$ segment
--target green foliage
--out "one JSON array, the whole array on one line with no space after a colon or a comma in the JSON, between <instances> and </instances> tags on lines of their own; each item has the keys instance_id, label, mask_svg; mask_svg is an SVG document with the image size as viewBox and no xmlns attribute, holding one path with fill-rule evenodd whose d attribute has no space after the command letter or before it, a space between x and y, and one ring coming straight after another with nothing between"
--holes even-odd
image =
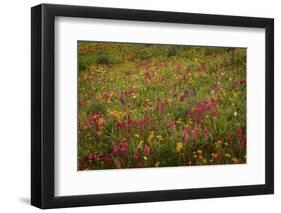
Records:
<instances>
[{"instance_id":1,"label":"green foliage","mask_svg":"<svg viewBox=\"0 0 281 213\"><path fill-rule=\"evenodd\" d=\"M176 56L179 48L178 46L171 46L168 48L167 55L169 57Z\"/></svg>"},{"instance_id":2,"label":"green foliage","mask_svg":"<svg viewBox=\"0 0 281 213\"><path fill-rule=\"evenodd\" d=\"M105 55L100 55L96 57L96 62L95 60L96 64L107 65L112 63L112 62L109 56Z\"/></svg>"},{"instance_id":3,"label":"green foliage","mask_svg":"<svg viewBox=\"0 0 281 213\"><path fill-rule=\"evenodd\" d=\"M91 112L95 112L103 114L107 113L106 112L106 105L103 103L95 102L91 102L84 108L84 112L87 114Z\"/></svg>"}]
</instances>

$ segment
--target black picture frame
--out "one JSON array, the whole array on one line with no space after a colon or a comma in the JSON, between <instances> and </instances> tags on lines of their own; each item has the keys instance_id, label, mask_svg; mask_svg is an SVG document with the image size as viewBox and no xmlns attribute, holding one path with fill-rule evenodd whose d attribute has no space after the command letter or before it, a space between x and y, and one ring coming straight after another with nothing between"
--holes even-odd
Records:
<instances>
[{"instance_id":1,"label":"black picture frame","mask_svg":"<svg viewBox=\"0 0 281 213\"><path fill-rule=\"evenodd\" d=\"M51 208L70 207L113 204L147 202L177 200L187 199L210 198L267 194L274 194L274 19L266 18L231 16L187 13L156 11L105 8L99 7L73 6L46 4L42 4L31 8L31 103L31 204L42 209ZM254 28L264 28L266 33L265 63L265 90L266 94L265 129L266 133L265 138L265 184L258 185L232 186L205 188L152 191L121 193L63 196L57 197L54 195L55 183L54 179L55 175L54 167L55 119L55 89L54 80L55 76L54 63L54 21L57 16L69 17L92 18L154 22L209 25L247 27Z\"/></svg>"}]
</instances>

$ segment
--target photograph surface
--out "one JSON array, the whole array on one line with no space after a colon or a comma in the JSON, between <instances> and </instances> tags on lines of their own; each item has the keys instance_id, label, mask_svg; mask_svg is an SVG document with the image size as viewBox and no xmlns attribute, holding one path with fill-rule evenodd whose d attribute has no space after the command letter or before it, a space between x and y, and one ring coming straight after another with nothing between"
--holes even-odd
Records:
<instances>
[{"instance_id":1,"label":"photograph surface","mask_svg":"<svg viewBox=\"0 0 281 213\"><path fill-rule=\"evenodd\" d=\"M77 46L78 74L78 116L77 120L78 135L77 166L78 170L122 169L127 168L148 168L229 164L246 164L246 120L246 88L247 48L217 47L158 44L121 43L111 42L78 41Z\"/></svg>"}]
</instances>

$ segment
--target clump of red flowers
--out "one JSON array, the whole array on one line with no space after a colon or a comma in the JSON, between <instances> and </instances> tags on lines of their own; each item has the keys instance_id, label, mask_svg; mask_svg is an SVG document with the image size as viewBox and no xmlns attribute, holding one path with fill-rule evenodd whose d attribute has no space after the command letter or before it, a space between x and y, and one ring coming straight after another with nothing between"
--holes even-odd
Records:
<instances>
[{"instance_id":1,"label":"clump of red flowers","mask_svg":"<svg viewBox=\"0 0 281 213\"><path fill-rule=\"evenodd\" d=\"M187 98L188 98L190 94L188 93L190 92L186 89L185 89L183 94L180 98L181 103L182 102Z\"/></svg>"},{"instance_id":2,"label":"clump of red flowers","mask_svg":"<svg viewBox=\"0 0 281 213\"><path fill-rule=\"evenodd\" d=\"M218 108L217 110L216 106L220 101L219 99L215 99L214 97L209 98L211 99L207 99L198 103L198 104L189 111L188 116L192 119L198 124L200 124L206 113L209 113L212 117L216 117L216 116L218 112Z\"/></svg>"},{"instance_id":3,"label":"clump of red flowers","mask_svg":"<svg viewBox=\"0 0 281 213\"><path fill-rule=\"evenodd\" d=\"M190 130L191 129L187 126L186 126L182 134L182 140L184 141L188 138Z\"/></svg>"},{"instance_id":4,"label":"clump of red flowers","mask_svg":"<svg viewBox=\"0 0 281 213\"><path fill-rule=\"evenodd\" d=\"M240 142L244 145L246 145L246 134L244 134L242 129L243 128L239 127L237 129L237 134Z\"/></svg>"},{"instance_id":5,"label":"clump of red flowers","mask_svg":"<svg viewBox=\"0 0 281 213\"><path fill-rule=\"evenodd\" d=\"M117 155L122 154L122 155L126 154L128 147L128 143L126 142L120 142L122 143L116 144L114 145L112 149L112 153L115 155Z\"/></svg>"},{"instance_id":6,"label":"clump of red flowers","mask_svg":"<svg viewBox=\"0 0 281 213\"><path fill-rule=\"evenodd\" d=\"M233 132L230 132L228 138L229 138L229 142L232 143L233 143L234 139L235 136L234 136Z\"/></svg>"},{"instance_id":7,"label":"clump of red flowers","mask_svg":"<svg viewBox=\"0 0 281 213\"><path fill-rule=\"evenodd\" d=\"M145 143L143 150L146 155L150 155L153 151L152 148L151 148L146 144Z\"/></svg>"},{"instance_id":8,"label":"clump of red flowers","mask_svg":"<svg viewBox=\"0 0 281 213\"><path fill-rule=\"evenodd\" d=\"M139 129L143 128L147 126L151 123L151 119L150 119L146 116L145 115L143 119L132 119L130 115L127 116L126 115L122 121L118 121L116 125L118 129L133 128Z\"/></svg>"},{"instance_id":9,"label":"clump of red flowers","mask_svg":"<svg viewBox=\"0 0 281 213\"><path fill-rule=\"evenodd\" d=\"M95 153L88 153L86 154L80 159L79 164L79 169L82 170L87 170L92 169L95 164L96 166L97 161L97 157Z\"/></svg>"},{"instance_id":10,"label":"clump of red flowers","mask_svg":"<svg viewBox=\"0 0 281 213\"><path fill-rule=\"evenodd\" d=\"M206 69L206 65L204 64L200 64L199 67L199 71L204 71Z\"/></svg>"},{"instance_id":11,"label":"clump of red flowers","mask_svg":"<svg viewBox=\"0 0 281 213\"><path fill-rule=\"evenodd\" d=\"M86 129L90 126L94 126L97 131L101 129L101 128L105 122L105 120L102 114L100 113L94 112L96 113L90 112L88 116L84 119L83 125L84 129ZM80 124L79 122L79 126L80 128Z\"/></svg>"},{"instance_id":12,"label":"clump of red flowers","mask_svg":"<svg viewBox=\"0 0 281 213\"><path fill-rule=\"evenodd\" d=\"M167 100L161 100L158 96L157 100L156 107L158 111L162 114L164 113L164 110L167 104Z\"/></svg>"},{"instance_id":13,"label":"clump of red flowers","mask_svg":"<svg viewBox=\"0 0 281 213\"><path fill-rule=\"evenodd\" d=\"M175 121L169 121L169 126L172 130L176 130L176 125Z\"/></svg>"},{"instance_id":14,"label":"clump of red flowers","mask_svg":"<svg viewBox=\"0 0 281 213\"><path fill-rule=\"evenodd\" d=\"M201 133L200 128L197 126L196 126L192 129L191 133L192 137L192 139L197 138L199 138Z\"/></svg>"},{"instance_id":15,"label":"clump of red flowers","mask_svg":"<svg viewBox=\"0 0 281 213\"><path fill-rule=\"evenodd\" d=\"M235 80L233 81L233 85L240 86L238 85L242 86L246 86L246 80L244 79L240 79L242 80Z\"/></svg>"},{"instance_id":16,"label":"clump of red flowers","mask_svg":"<svg viewBox=\"0 0 281 213\"><path fill-rule=\"evenodd\" d=\"M181 69L182 68L182 64L180 62L176 62L176 64L175 64L177 69Z\"/></svg>"},{"instance_id":17,"label":"clump of red flowers","mask_svg":"<svg viewBox=\"0 0 281 213\"><path fill-rule=\"evenodd\" d=\"M210 128L206 126L204 129L204 139L207 139L209 137L210 129Z\"/></svg>"}]
</instances>

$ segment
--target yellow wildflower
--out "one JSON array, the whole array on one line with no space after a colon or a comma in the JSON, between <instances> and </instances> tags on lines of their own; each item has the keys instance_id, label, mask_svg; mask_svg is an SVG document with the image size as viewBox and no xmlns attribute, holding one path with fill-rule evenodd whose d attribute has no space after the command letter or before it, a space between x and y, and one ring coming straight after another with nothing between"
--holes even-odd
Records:
<instances>
[{"instance_id":1,"label":"yellow wildflower","mask_svg":"<svg viewBox=\"0 0 281 213\"><path fill-rule=\"evenodd\" d=\"M156 137L159 141L163 141L164 140L162 136L161 135L157 135Z\"/></svg>"},{"instance_id":2,"label":"yellow wildflower","mask_svg":"<svg viewBox=\"0 0 281 213\"><path fill-rule=\"evenodd\" d=\"M227 158L231 158L231 155L228 153L227 152L224 156Z\"/></svg>"},{"instance_id":3,"label":"yellow wildflower","mask_svg":"<svg viewBox=\"0 0 281 213\"><path fill-rule=\"evenodd\" d=\"M234 157L230 159L234 162L232 163L238 163L239 162L237 158Z\"/></svg>"},{"instance_id":4,"label":"yellow wildflower","mask_svg":"<svg viewBox=\"0 0 281 213\"><path fill-rule=\"evenodd\" d=\"M219 148L222 143L221 139L220 141L219 139L215 144L216 148Z\"/></svg>"},{"instance_id":5,"label":"yellow wildflower","mask_svg":"<svg viewBox=\"0 0 281 213\"><path fill-rule=\"evenodd\" d=\"M203 151L201 150L197 150L197 154L200 155L204 154L203 153Z\"/></svg>"},{"instance_id":6,"label":"yellow wildflower","mask_svg":"<svg viewBox=\"0 0 281 213\"><path fill-rule=\"evenodd\" d=\"M143 158L146 162L148 160L147 156L143 156Z\"/></svg>"},{"instance_id":7,"label":"yellow wildflower","mask_svg":"<svg viewBox=\"0 0 281 213\"><path fill-rule=\"evenodd\" d=\"M154 138L154 131L151 131L147 139L147 140L150 144Z\"/></svg>"},{"instance_id":8,"label":"yellow wildflower","mask_svg":"<svg viewBox=\"0 0 281 213\"><path fill-rule=\"evenodd\" d=\"M177 124L181 124L182 122L180 119L176 121Z\"/></svg>"},{"instance_id":9,"label":"yellow wildflower","mask_svg":"<svg viewBox=\"0 0 281 213\"><path fill-rule=\"evenodd\" d=\"M182 142L178 142L176 145L176 151L179 152L183 149L183 143Z\"/></svg>"},{"instance_id":10,"label":"yellow wildflower","mask_svg":"<svg viewBox=\"0 0 281 213\"><path fill-rule=\"evenodd\" d=\"M170 104L174 101L170 98L166 100L168 101L167 102Z\"/></svg>"}]
</instances>

